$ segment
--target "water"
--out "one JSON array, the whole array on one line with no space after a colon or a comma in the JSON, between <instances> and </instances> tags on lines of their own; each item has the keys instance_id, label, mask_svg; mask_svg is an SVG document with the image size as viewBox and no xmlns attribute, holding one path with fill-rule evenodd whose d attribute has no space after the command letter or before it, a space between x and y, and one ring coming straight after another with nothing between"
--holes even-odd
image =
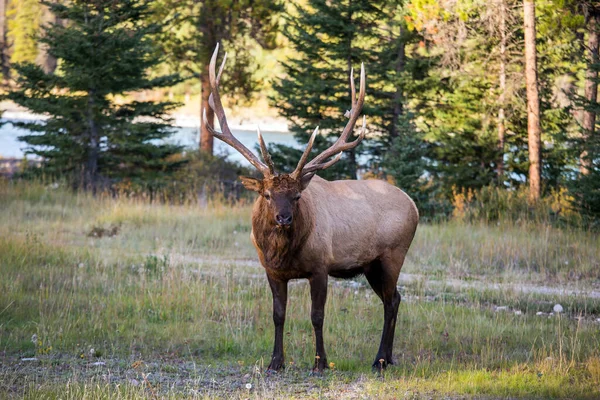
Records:
<instances>
[{"instance_id":1,"label":"water","mask_svg":"<svg viewBox=\"0 0 600 400\"><path fill-rule=\"evenodd\" d=\"M25 135L29 131L16 128L11 123L5 123L0 129L0 157L5 158L23 158L26 144L18 140L18 136ZM187 148L197 149L199 135L197 127L177 127L174 134L166 140L167 142L182 145ZM299 146L291 133L286 132L262 131L263 137L267 143L277 143L297 147ZM244 165L250 165L246 159L228 145L215 138L215 154L228 154L227 158L232 161L237 161ZM255 145L258 143L256 131L248 130L233 130L233 134L238 138L238 140L252 151L255 152ZM2 122L10 122L10 120L3 119Z\"/></svg>"}]
</instances>

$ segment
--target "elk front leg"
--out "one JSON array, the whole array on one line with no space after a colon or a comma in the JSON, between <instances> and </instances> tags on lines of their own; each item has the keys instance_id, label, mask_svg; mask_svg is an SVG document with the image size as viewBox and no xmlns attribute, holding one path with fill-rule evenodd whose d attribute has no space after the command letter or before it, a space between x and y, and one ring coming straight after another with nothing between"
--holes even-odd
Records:
<instances>
[{"instance_id":1,"label":"elk front leg","mask_svg":"<svg viewBox=\"0 0 600 400\"><path fill-rule=\"evenodd\" d=\"M311 311L311 318L315 334L316 346L316 350L315 361L313 371L321 373L328 365L324 348L323 337L323 332L324 310L326 301L328 276L326 275L320 275L311 278L310 281L312 306Z\"/></svg>"},{"instance_id":2,"label":"elk front leg","mask_svg":"<svg viewBox=\"0 0 600 400\"><path fill-rule=\"evenodd\" d=\"M287 298L287 281L280 281L268 277L268 279L272 293L273 299L273 320L275 328L275 335L273 351L271 361L268 367L268 370L273 371L277 371L284 367L283 337L286 312Z\"/></svg>"}]
</instances>

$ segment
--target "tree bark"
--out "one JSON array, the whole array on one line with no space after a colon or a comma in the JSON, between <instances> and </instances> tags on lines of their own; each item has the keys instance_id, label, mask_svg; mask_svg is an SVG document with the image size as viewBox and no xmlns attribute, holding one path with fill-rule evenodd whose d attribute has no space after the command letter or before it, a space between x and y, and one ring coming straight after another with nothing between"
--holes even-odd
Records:
<instances>
[{"instance_id":1,"label":"tree bark","mask_svg":"<svg viewBox=\"0 0 600 400\"><path fill-rule=\"evenodd\" d=\"M210 94L209 69L209 63L206 62L201 75L201 108L200 113L201 117L200 140L200 150L212 155L214 150L214 139L212 135L206 127L206 123L214 127L214 112L208 103ZM206 121L203 120L206 115ZM206 112L204 115L204 109Z\"/></svg>"},{"instance_id":2,"label":"tree bark","mask_svg":"<svg viewBox=\"0 0 600 400\"><path fill-rule=\"evenodd\" d=\"M528 133L529 171L529 199L530 203L535 204L539 199L541 195L541 136L540 113L540 106L537 73L536 37L535 14L535 0L524 0L525 55L525 61L526 65L525 72L526 77L527 97Z\"/></svg>"},{"instance_id":3,"label":"tree bark","mask_svg":"<svg viewBox=\"0 0 600 400\"><path fill-rule=\"evenodd\" d=\"M586 72L585 89L584 95L588 104L593 104L597 102L598 84L598 73L591 65L599 63L599 47L600 25L600 10L590 7L590 14L588 22L588 30L589 34L588 39L589 64ZM583 126L583 140L585 144L589 138L595 134L596 114L594 110L583 110L582 128ZM587 151L584 150L580 155L580 173L584 175L588 175L591 165L590 161L587 157Z\"/></svg>"},{"instance_id":4,"label":"tree bark","mask_svg":"<svg viewBox=\"0 0 600 400\"><path fill-rule=\"evenodd\" d=\"M57 61L55 57L48 53L48 46L43 43L38 43L38 54L36 58L36 63L41 66L44 71L48 74L53 74L57 67ZM43 5L42 8L41 26L49 25L51 23L58 23L59 21L57 17L50 11L49 7Z\"/></svg>"},{"instance_id":5,"label":"tree bark","mask_svg":"<svg viewBox=\"0 0 600 400\"><path fill-rule=\"evenodd\" d=\"M500 55L499 78L499 92L498 126L498 148L497 175L498 183L501 185L504 173L504 157L506 125L505 116L506 78L506 47L507 43L506 20L506 7L505 0L500 0L500 22L499 26L501 38L500 41Z\"/></svg>"}]
</instances>

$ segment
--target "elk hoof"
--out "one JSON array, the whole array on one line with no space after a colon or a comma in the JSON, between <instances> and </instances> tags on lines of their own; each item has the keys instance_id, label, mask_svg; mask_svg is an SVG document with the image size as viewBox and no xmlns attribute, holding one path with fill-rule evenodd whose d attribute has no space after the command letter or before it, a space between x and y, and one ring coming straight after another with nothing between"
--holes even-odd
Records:
<instances>
[{"instance_id":1,"label":"elk hoof","mask_svg":"<svg viewBox=\"0 0 600 400\"><path fill-rule=\"evenodd\" d=\"M384 358L377 358L372 365L373 370L382 371L380 370L385 370L389 365L393 365L394 363L391 357L386 359Z\"/></svg>"},{"instance_id":2,"label":"elk hoof","mask_svg":"<svg viewBox=\"0 0 600 400\"><path fill-rule=\"evenodd\" d=\"M329 366L326 359L318 359L317 361L316 359L314 366L312 370L311 375L316 376L320 376L322 375L324 370L329 368Z\"/></svg>"},{"instance_id":3,"label":"elk hoof","mask_svg":"<svg viewBox=\"0 0 600 400\"><path fill-rule=\"evenodd\" d=\"M273 358L267 369L267 374L272 374L276 373L284 368L284 363L283 359Z\"/></svg>"}]
</instances>

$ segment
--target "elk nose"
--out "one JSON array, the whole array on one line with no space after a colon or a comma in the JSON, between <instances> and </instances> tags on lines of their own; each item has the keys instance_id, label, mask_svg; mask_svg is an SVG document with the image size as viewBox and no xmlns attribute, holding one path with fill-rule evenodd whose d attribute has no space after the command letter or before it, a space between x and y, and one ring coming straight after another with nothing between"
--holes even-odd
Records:
<instances>
[{"instance_id":1,"label":"elk nose","mask_svg":"<svg viewBox=\"0 0 600 400\"><path fill-rule=\"evenodd\" d=\"M276 221L278 225L284 226L289 225L292 223L292 216L291 214L287 215L283 214L278 214L276 217Z\"/></svg>"}]
</instances>

